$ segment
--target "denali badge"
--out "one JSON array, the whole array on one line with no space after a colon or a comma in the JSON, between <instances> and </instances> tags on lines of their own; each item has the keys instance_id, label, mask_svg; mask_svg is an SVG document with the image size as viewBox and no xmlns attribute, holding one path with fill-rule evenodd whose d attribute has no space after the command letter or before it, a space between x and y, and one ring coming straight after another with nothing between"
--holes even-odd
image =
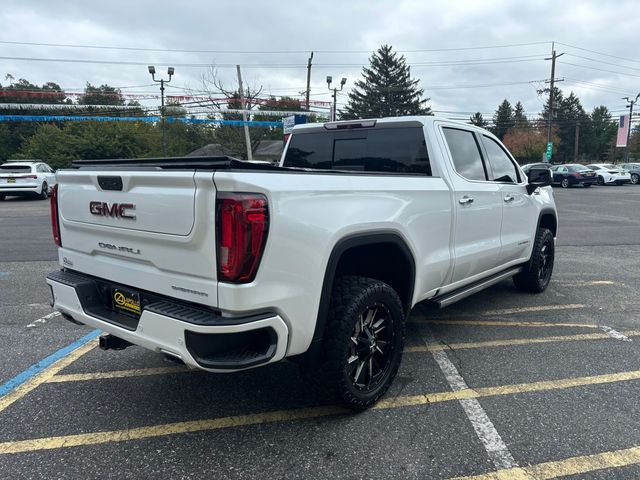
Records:
<instances>
[{"instance_id":1,"label":"denali badge","mask_svg":"<svg viewBox=\"0 0 640 480\"><path fill-rule=\"evenodd\" d=\"M98 246L101 248L110 250L123 252L131 254L139 255L141 253L140 249L123 246L120 246L112 244L100 242L99 241Z\"/></svg>"},{"instance_id":2,"label":"denali badge","mask_svg":"<svg viewBox=\"0 0 640 480\"><path fill-rule=\"evenodd\" d=\"M135 210L135 205L128 203L116 203L110 204L106 202L90 201L89 208L91 214L99 216L132 219L136 218L136 214L127 212L127 210Z\"/></svg>"}]
</instances>

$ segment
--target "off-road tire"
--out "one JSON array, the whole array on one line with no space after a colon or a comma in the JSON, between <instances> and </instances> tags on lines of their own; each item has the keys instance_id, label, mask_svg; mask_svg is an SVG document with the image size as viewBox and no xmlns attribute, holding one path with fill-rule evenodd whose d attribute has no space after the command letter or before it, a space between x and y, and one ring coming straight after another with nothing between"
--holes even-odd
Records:
<instances>
[{"instance_id":1,"label":"off-road tire","mask_svg":"<svg viewBox=\"0 0 640 480\"><path fill-rule=\"evenodd\" d=\"M532 254L530 260L523 266L523 270L512 278L517 289L524 292L533 293L540 293L544 291L549 284L553 270L555 249L555 245L553 235L549 229L543 228L539 228L536 234Z\"/></svg>"},{"instance_id":2,"label":"off-road tire","mask_svg":"<svg viewBox=\"0 0 640 480\"><path fill-rule=\"evenodd\" d=\"M388 390L398 370L401 360L404 343L405 325L405 316L401 300L393 288L381 281L369 278L353 276L345 276L335 280L332 294L322 348L316 365L303 367L303 373L306 379L332 401L336 401L353 410L360 411L369 408ZM388 355L379 354L372 345L367 345L365 334L372 335L371 340ZM374 325L380 321L380 326L386 326L380 333L386 340L378 339ZM371 314L371 330L367 330L362 324ZM368 377L371 384L366 386L358 383L359 378L365 381ZM373 371L379 369L379 377L374 381ZM362 359L369 355L372 361ZM357 368L361 364L360 376Z\"/></svg>"}]
</instances>

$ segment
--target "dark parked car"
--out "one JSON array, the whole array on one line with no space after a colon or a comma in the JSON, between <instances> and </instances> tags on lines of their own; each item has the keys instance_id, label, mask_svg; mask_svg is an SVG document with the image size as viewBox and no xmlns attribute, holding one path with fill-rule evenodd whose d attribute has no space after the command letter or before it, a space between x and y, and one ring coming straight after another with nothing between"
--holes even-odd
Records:
<instances>
[{"instance_id":1,"label":"dark parked car","mask_svg":"<svg viewBox=\"0 0 640 480\"><path fill-rule=\"evenodd\" d=\"M631 175L631 184L637 185L640 184L640 163L623 163L618 166L623 169L628 171Z\"/></svg>"},{"instance_id":2,"label":"dark parked car","mask_svg":"<svg viewBox=\"0 0 640 480\"><path fill-rule=\"evenodd\" d=\"M597 183L597 176L594 171L580 164L566 164L564 165L557 165L552 167L553 179L553 184L566 188L573 185L580 185L587 187Z\"/></svg>"}]
</instances>

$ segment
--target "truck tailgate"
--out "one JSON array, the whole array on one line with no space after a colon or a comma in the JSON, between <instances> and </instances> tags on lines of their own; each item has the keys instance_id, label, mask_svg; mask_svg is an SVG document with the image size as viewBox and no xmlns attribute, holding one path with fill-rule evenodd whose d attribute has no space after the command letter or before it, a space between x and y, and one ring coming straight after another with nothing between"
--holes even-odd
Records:
<instances>
[{"instance_id":1,"label":"truck tailgate","mask_svg":"<svg viewBox=\"0 0 640 480\"><path fill-rule=\"evenodd\" d=\"M70 269L144 290L217 307L217 292L215 242L215 188L212 171L183 170L163 171L122 169L117 171L67 170L58 172L58 208L62 247L59 251L61 265Z\"/></svg>"}]
</instances>

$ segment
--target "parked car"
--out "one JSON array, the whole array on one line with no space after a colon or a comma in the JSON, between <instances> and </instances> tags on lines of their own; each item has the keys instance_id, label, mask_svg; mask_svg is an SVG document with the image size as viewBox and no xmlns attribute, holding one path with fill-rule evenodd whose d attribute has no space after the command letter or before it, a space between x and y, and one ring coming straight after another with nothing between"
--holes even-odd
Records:
<instances>
[{"instance_id":1,"label":"parked car","mask_svg":"<svg viewBox=\"0 0 640 480\"><path fill-rule=\"evenodd\" d=\"M10 161L0 165L0 201L3 200L8 196L34 196L43 199L48 198L51 189L56 183L56 177L53 169L43 162L38 160L28 160L26 161Z\"/></svg>"},{"instance_id":2,"label":"parked car","mask_svg":"<svg viewBox=\"0 0 640 480\"><path fill-rule=\"evenodd\" d=\"M620 185L627 183L630 183L631 179L629 172L612 164L591 164L586 167L595 171L597 176L598 185L609 185L613 184Z\"/></svg>"},{"instance_id":3,"label":"parked car","mask_svg":"<svg viewBox=\"0 0 640 480\"><path fill-rule=\"evenodd\" d=\"M630 173L630 183L636 185L640 184L640 163L624 163L619 166Z\"/></svg>"},{"instance_id":4,"label":"parked car","mask_svg":"<svg viewBox=\"0 0 640 480\"><path fill-rule=\"evenodd\" d=\"M551 169L552 165L550 163L546 163L540 162L542 163L535 163L527 164L522 166L522 170L528 175L531 168L547 168Z\"/></svg>"},{"instance_id":5,"label":"parked car","mask_svg":"<svg viewBox=\"0 0 640 480\"><path fill-rule=\"evenodd\" d=\"M563 188L567 188L573 185L581 185L585 187L589 187L598 181L595 171L580 164L566 164L562 165L556 165L551 168L553 175L553 185L559 185Z\"/></svg>"}]
</instances>

